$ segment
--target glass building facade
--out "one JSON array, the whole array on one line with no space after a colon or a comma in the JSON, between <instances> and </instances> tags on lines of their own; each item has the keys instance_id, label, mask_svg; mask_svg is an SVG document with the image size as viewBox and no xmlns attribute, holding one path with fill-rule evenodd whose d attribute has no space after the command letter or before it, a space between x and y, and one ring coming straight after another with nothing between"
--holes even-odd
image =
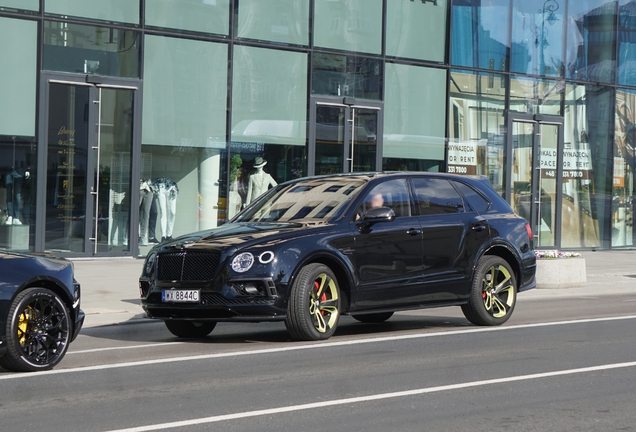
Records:
<instances>
[{"instance_id":1,"label":"glass building facade","mask_svg":"<svg viewBox=\"0 0 636 432\"><path fill-rule=\"evenodd\" d=\"M488 176L498 192L533 226L537 248L589 249L634 248L636 237L632 222L636 205L636 0L25 0L0 0L0 248L18 251L48 251L67 256L144 256L155 241L222 225L271 186L295 178L332 173L383 170L429 171Z\"/></svg>"}]
</instances>

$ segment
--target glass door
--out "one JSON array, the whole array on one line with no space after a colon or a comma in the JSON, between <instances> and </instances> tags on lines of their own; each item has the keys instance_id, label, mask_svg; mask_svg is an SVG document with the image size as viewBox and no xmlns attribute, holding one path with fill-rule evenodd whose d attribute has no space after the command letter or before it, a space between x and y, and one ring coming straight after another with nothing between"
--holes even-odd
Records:
<instances>
[{"instance_id":1,"label":"glass door","mask_svg":"<svg viewBox=\"0 0 636 432\"><path fill-rule=\"evenodd\" d=\"M512 152L512 168L510 172L510 201L515 212L528 220L533 230L535 247L556 248L560 247L561 219L563 164L563 144L562 123L550 123L533 118L512 119L509 130L510 148Z\"/></svg>"},{"instance_id":2,"label":"glass door","mask_svg":"<svg viewBox=\"0 0 636 432\"><path fill-rule=\"evenodd\" d=\"M358 172L375 171L381 169L380 131L382 108L376 105L348 104L335 101L313 100L310 118L309 145L310 150L309 175L322 175L346 172Z\"/></svg>"},{"instance_id":3,"label":"glass door","mask_svg":"<svg viewBox=\"0 0 636 432\"><path fill-rule=\"evenodd\" d=\"M135 88L111 87L81 83L48 81L46 123L46 204L44 212L40 217L44 220L44 228L42 249L64 255L120 255L128 253L131 249L130 241L132 184L133 119Z\"/></svg>"}]
</instances>

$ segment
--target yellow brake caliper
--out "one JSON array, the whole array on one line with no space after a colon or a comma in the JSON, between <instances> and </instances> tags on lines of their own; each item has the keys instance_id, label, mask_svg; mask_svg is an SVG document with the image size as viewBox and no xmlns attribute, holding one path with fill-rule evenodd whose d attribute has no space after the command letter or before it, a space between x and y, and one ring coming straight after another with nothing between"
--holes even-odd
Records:
<instances>
[{"instance_id":1,"label":"yellow brake caliper","mask_svg":"<svg viewBox=\"0 0 636 432\"><path fill-rule=\"evenodd\" d=\"M23 346L26 341L26 335L29 323L32 319L33 310L30 306L22 312L19 318L18 326L17 330L19 343Z\"/></svg>"}]
</instances>

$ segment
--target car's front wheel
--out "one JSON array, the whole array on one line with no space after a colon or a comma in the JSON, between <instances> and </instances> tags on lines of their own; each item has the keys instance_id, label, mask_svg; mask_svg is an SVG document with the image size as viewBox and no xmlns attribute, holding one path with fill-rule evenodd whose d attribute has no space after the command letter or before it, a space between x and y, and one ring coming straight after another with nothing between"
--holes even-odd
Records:
<instances>
[{"instance_id":1,"label":"car's front wheel","mask_svg":"<svg viewBox=\"0 0 636 432\"><path fill-rule=\"evenodd\" d=\"M6 353L0 360L0 365L7 370L29 372L51 369L59 363L66 354L70 341L72 330L68 308L57 294L45 288L29 288L19 293L11 304L6 323L6 335L7 349Z\"/></svg>"},{"instance_id":2,"label":"car's front wheel","mask_svg":"<svg viewBox=\"0 0 636 432\"><path fill-rule=\"evenodd\" d=\"M168 330L174 335L181 338L203 338L210 334L216 326L216 322L210 321L197 321L175 320L166 320L165 324Z\"/></svg>"},{"instance_id":3,"label":"car's front wheel","mask_svg":"<svg viewBox=\"0 0 636 432\"><path fill-rule=\"evenodd\" d=\"M381 323L386 321L393 316L394 312L385 312L381 313L361 314L352 314L352 317L356 320L363 323Z\"/></svg>"},{"instance_id":4,"label":"car's front wheel","mask_svg":"<svg viewBox=\"0 0 636 432\"><path fill-rule=\"evenodd\" d=\"M336 277L329 267L318 263L313 263L302 268L297 277L291 291L285 324L291 336L298 340L324 340L332 336L336 330L340 315L340 291Z\"/></svg>"},{"instance_id":5,"label":"car's front wheel","mask_svg":"<svg viewBox=\"0 0 636 432\"><path fill-rule=\"evenodd\" d=\"M497 256L484 256L479 261L475 271L468 303L462 306L462 310L466 318L473 324L483 326L492 326L504 324L510 317L514 310L516 303L517 286L515 275L510 266L505 260Z\"/></svg>"}]
</instances>

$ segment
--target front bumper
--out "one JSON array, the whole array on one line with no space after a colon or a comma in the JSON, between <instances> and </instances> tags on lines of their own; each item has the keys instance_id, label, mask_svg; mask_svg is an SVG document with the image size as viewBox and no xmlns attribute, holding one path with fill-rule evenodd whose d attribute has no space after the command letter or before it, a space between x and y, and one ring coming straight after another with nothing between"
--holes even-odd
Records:
<instances>
[{"instance_id":1,"label":"front bumper","mask_svg":"<svg viewBox=\"0 0 636 432\"><path fill-rule=\"evenodd\" d=\"M76 339L83 325L85 318L85 313L80 309L78 309L74 325L74 329L71 341L72 342Z\"/></svg>"}]
</instances>

